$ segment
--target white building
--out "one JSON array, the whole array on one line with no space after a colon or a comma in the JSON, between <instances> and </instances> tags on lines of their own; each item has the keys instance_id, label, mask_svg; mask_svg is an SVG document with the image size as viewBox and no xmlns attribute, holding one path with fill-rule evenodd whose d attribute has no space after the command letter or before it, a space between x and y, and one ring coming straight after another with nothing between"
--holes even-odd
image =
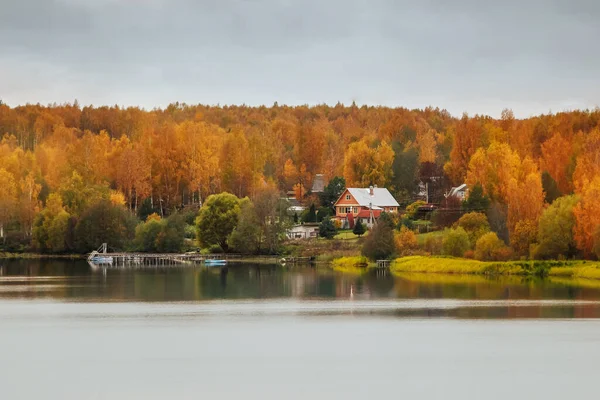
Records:
<instances>
[{"instance_id":1,"label":"white building","mask_svg":"<svg viewBox=\"0 0 600 400\"><path fill-rule=\"evenodd\" d=\"M297 225L293 227L286 232L287 239L300 239L317 238L319 234L319 224L313 223L306 223L301 225Z\"/></svg>"}]
</instances>

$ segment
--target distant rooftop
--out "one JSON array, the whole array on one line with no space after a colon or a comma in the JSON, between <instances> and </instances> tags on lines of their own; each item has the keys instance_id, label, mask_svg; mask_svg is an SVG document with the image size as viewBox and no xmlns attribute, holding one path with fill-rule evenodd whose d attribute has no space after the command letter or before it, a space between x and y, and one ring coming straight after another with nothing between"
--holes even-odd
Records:
<instances>
[{"instance_id":1,"label":"distant rooftop","mask_svg":"<svg viewBox=\"0 0 600 400\"><path fill-rule=\"evenodd\" d=\"M313 183L311 190L314 193L320 193L324 191L325 185L324 175L322 174L316 174L314 178Z\"/></svg>"}]
</instances>

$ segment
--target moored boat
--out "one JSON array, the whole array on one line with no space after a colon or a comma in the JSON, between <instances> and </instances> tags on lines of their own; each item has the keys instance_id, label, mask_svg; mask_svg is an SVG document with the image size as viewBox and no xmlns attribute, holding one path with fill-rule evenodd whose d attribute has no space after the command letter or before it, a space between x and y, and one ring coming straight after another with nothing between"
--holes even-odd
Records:
<instances>
[{"instance_id":1,"label":"moored boat","mask_svg":"<svg viewBox=\"0 0 600 400\"><path fill-rule=\"evenodd\" d=\"M206 259L205 261L204 259L204 264L208 266L219 266L226 265L227 263L227 261L223 259Z\"/></svg>"}]
</instances>

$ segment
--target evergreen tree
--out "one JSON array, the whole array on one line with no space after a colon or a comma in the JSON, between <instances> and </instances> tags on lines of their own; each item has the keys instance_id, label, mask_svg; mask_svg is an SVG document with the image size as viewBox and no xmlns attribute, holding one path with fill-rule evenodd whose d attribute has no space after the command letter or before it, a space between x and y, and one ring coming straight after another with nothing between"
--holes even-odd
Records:
<instances>
[{"instance_id":1,"label":"evergreen tree","mask_svg":"<svg viewBox=\"0 0 600 400\"><path fill-rule=\"evenodd\" d=\"M328 239L333 239L337 232L337 230L331 219L332 218L325 218L321 223L319 227L319 236Z\"/></svg>"},{"instance_id":2,"label":"evergreen tree","mask_svg":"<svg viewBox=\"0 0 600 400\"><path fill-rule=\"evenodd\" d=\"M462 202L462 208L467 211L473 211L486 212L490 205L490 200L483 192L483 188L481 184L477 183L471 190L467 199Z\"/></svg>"},{"instance_id":3,"label":"evergreen tree","mask_svg":"<svg viewBox=\"0 0 600 400\"><path fill-rule=\"evenodd\" d=\"M345 189L346 185L345 178L337 176L331 179L328 184L320 195L320 199L322 207L327 207L332 210L334 204Z\"/></svg>"},{"instance_id":4,"label":"evergreen tree","mask_svg":"<svg viewBox=\"0 0 600 400\"><path fill-rule=\"evenodd\" d=\"M354 234L360 237L361 236L366 232L366 229L362 223L360 218L358 218L357 221L354 226L353 231Z\"/></svg>"}]
</instances>

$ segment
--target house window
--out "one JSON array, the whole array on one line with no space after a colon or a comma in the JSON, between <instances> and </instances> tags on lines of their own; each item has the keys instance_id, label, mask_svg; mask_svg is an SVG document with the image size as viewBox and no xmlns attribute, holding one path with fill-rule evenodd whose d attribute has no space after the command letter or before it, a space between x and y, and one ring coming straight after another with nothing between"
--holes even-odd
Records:
<instances>
[{"instance_id":1,"label":"house window","mask_svg":"<svg viewBox=\"0 0 600 400\"><path fill-rule=\"evenodd\" d=\"M353 207L353 212L354 214L358 213L358 208L357 207Z\"/></svg>"},{"instance_id":2,"label":"house window","mask_svg":"<svg viewBox=\"0 0 600 400\"><path fill-rule=\"evenodd\" d=\"M350 200L351 198L351 197L348 193L345 197L346 200Z\"/></svg>"},{"instance_id":3,"label":"house window","mask_svg":"<svg viewBox=\"0 0 600 400\"><path fill-rule=\"evenodd\" d=\"M352 212L352 207L346 207L345 209L345 213L347 214Z\"/></svg>"}]
</instances>

